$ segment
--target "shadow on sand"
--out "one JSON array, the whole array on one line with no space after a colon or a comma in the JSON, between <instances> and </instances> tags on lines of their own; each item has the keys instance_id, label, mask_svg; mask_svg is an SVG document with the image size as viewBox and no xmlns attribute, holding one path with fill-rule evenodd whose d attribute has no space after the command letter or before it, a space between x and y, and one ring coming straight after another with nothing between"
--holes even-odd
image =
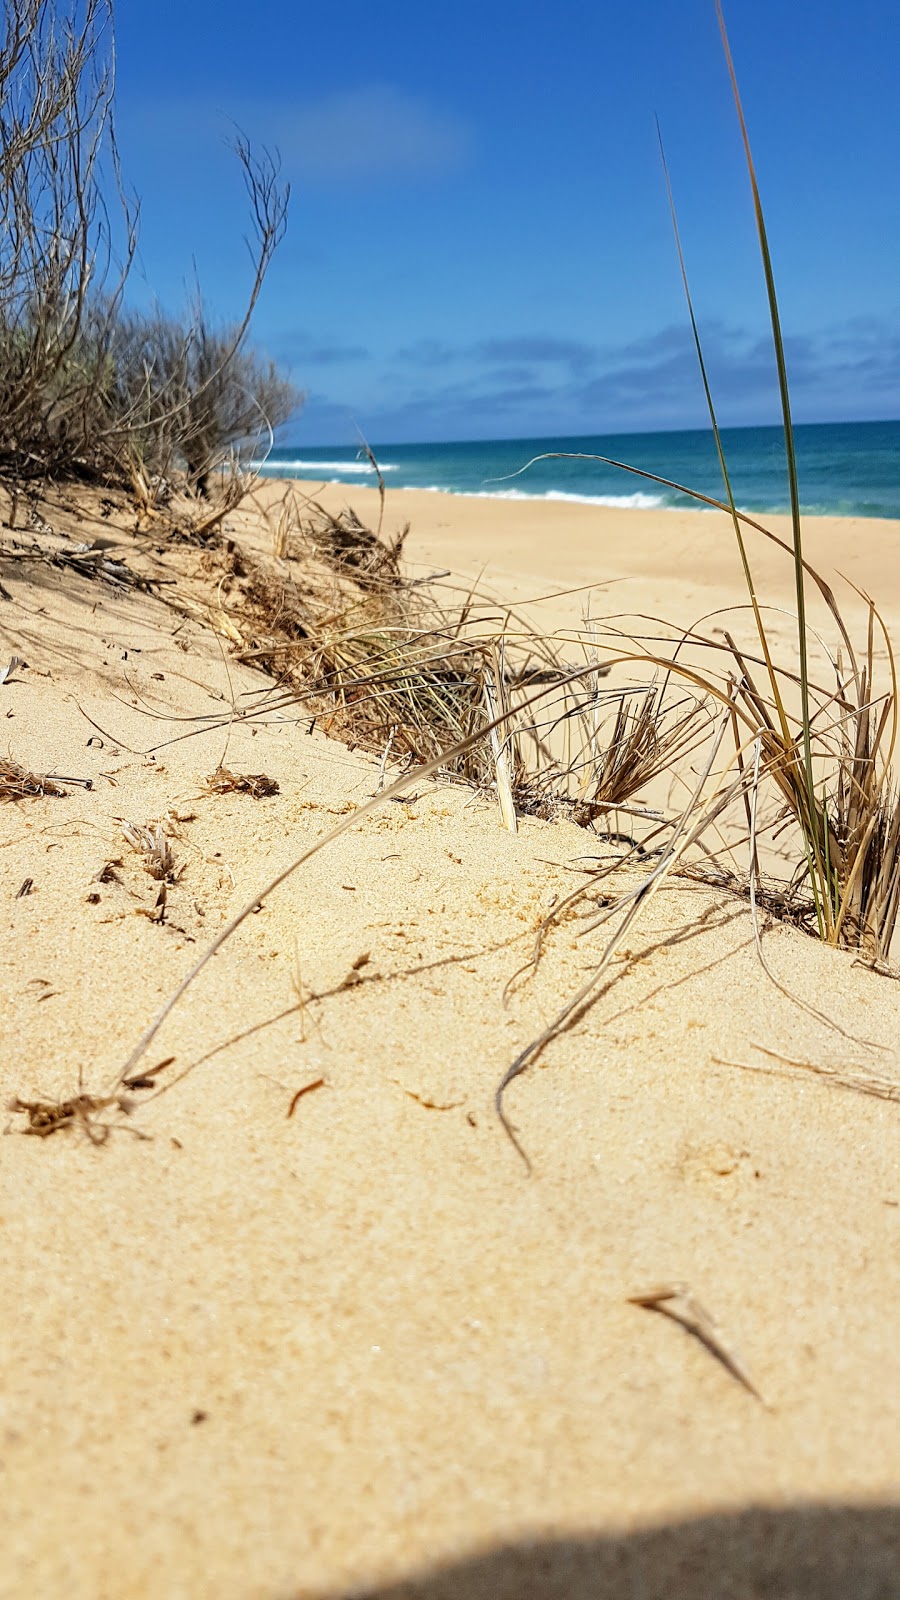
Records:
<instances>
[{"instance_id":1,"label":"shadow on sand","mask_svg":"<svg viewBox=\"0 0 900 1600\"><path fill-rule=\"evenodd\" d=\"M818 1505L779 1511L754 1508L659 1526L632 1534L515 1544L397 1582L342 1591L340 1600L900 1600L900 1506Z\"/></svg>"}]
</instances>

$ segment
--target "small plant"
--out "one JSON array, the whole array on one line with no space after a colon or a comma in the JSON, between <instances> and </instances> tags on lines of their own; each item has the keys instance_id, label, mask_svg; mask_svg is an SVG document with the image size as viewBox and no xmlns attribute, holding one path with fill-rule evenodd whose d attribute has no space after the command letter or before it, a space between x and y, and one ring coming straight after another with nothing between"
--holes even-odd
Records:
<instances>
[{"instance_id":1,"label":"small plant","mask_svg":"<svg viewBox=\"0 0 900 1600\"><path fill-rule=\"evenodd\" d=\"M866 653L860 666L833 593L804 559L799 485L785 352L768 239L747 128L721 4L716 0L716 9L749 175L768 300L781 404L792 527L791 550L795 580L800 703L799 716L790 717L782 689L785 674L776 670L758 602L729 477L687 282L680 242L678 247L695 339L727 496L765 664L768 695L760 695L738 650L731 650L740 672L740 699L746 727L760 748L764 775L777 785L802 837L807 877L815 905L818 933L824 941L862 948L876 960L886 960L896 922L900 884L900 813L890 774L897 733L897 684L890 639L871 599ZM806 592L808 578L815 580L829 607L847 653L847 671L836 657L834 694L818 695L810 678ZM879 693L874 684L874 636L878 627L889 660L889 684Z\"/></svg>"}]
</instances>

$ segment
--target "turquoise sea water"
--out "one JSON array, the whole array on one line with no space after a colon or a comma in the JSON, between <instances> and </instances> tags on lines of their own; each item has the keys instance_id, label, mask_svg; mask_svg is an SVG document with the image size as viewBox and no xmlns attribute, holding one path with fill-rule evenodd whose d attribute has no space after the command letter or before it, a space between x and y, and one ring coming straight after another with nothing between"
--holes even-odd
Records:
<instances>
[{"instance_id":1,"label":"turquoise sea water","mask_svg":"<svg viewBox=\"0 0 900 1600\"><path fill-rule=\"evenodd\" d=\"M535 455L554 451L600 453L719 498L724 494L712 435L704 430L462 443L373 446L389 489L430 489L459 494L572 500L628 507L691 506L690 498L620 470L591 461L545 460L510 480ZM796 439L802 505L808 513L900 518L900 421L863 423L798 425ZM789 507L783 436L777 427L726 429L723 436L735 497L741 509L758 512L785 511ZM337 482L374 486L374 471L354 449L288 446L274 450L261 470L268 475L298 478L312 483Z\"/></svg>"}]
</instances>

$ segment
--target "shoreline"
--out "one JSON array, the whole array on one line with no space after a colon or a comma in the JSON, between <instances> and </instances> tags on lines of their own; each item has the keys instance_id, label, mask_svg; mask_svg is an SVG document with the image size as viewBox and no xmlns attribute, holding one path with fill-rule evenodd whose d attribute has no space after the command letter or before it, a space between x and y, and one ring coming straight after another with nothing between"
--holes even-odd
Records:
<instances>
[{"instance_id":1,"label":"shoreline","mask_svg":"<svg viewBox=\"0 0 900 1600\"><path fill-rule=\"evenodd\" d=\"M362 482L374 486L379 468L389 486L464 497L507 493L525 499L559 498L614 507L694 509L693 490L723 502L726 497L712 432L707 421L701 427L541 435L536 437L373 444L368 458L363 440L318 445L294 438L255 455L254 467L272 479L299 472L301 484ZM900 520L900 420L878 419L861 423L797 424L795 437L800 492L805 515ZM774 423L722 429L732 485L739 504L760 517L790 513L783 426Z\"/></svg>"},{"instance_id":2,"label":"shoreline","mask_svg":"<svg viewBox=\"0 0 900 1600\"><path fill-rule=\"evenodd\" d=\"M455 489L439 485L393 484L388 477L385 482L385 493L431 494L453 499L468 499L542 503L580 504L602 509L662 511L680 513L715 513L719 508L699 503L690 505L672 504L649 492L636 490L633 495L590 495L552 489L539 494L530 494L523 491L494 491L470 489ZM360 468L359 479L301 477L255 468L262 482L317 486L319 491L341 489L370 489L378 493L371 468ZM805 521L820 519L872 523L886 522L900 524L900 519L862 511L844 511L800 508ZM781 510L738 505L739 514L761 521L770 518L790 518L789 506ZM395 469L389 465L381 465L381 472L387 473Z\"/></svg>"}]
</instances>

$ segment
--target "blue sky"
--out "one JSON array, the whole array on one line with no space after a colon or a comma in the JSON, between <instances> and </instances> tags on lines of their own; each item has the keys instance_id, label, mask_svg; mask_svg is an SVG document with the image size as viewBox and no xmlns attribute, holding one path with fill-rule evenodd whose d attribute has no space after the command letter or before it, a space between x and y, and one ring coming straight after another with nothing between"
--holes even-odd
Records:
<instances>
[{"instance_id":1,"label":"blue sky","mask_svg":"<svg viewBox=\"0 0 900 1600\"><path fill-rule=\"evenodd\" d=\"M224 320L238 315L249 279L240 175L225 146L230 124L279 147L293 191L289 231L269 275L253 328L256 344L288 368L309 399L287 434L298 444L353 444L360 428L375 443L697 427L705 420L668 216L653 117L661 121L696 305L724 424L777 421L777 404L747 180L711 0L565 0L532 9L492 0L460 0L452 7L393 0L316 5L280 0L127 0L118 16L119 132L126 175L142 201L140 268L133 289L174 310L185 303L197 276L213 311ZM895 82L900 53L900 9L894 0L732 0L726 11L770 231L798 421L900 417L900 133Z\"/></svg>"}]
</instances>

